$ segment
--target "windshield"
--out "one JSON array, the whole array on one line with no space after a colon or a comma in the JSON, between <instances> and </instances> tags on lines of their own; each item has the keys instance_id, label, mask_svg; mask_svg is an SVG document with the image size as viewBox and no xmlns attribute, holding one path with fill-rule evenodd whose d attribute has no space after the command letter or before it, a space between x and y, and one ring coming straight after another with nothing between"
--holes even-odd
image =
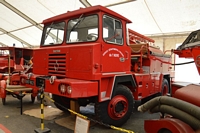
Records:
<instances>
[{"instance_id":1,"label":"windshield","mask_svg":"<svg viewBox=\"0 0 200 133\"><path fill-rule=\"evenodd\" d=\"M81 42L96 41L98 37L98 17L97 15L93 15L84 17L82 14L79 18L69 20L67 27L67 43Z\"/></svg>"},{"instance_id":2,"label":"windshield","mask_svg":"<svg viewBox=\"0 0 200 133\"><path fill-rule=\"evenodd\" d=\"M65 22L62 22L58 23L52 23L49 25L45 26L44 31L44 33L42 41L42 45L48 45L61 44L63 41L64 36L64 32Z\"/></svg>"}]
</instances>

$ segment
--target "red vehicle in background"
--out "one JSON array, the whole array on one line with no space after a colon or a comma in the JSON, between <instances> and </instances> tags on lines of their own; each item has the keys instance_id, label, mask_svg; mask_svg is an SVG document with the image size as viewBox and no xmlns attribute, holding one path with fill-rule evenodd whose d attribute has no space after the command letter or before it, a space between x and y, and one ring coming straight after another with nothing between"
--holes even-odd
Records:
<instances>
[{"instance_id":1,"label":"red vehicle in background","mask_svg":"<svg viewBox=\"0 0 200 133\"><path fill-rule=\"evenodd\" d=\"M152 98L161 94L165 95L170 92L170 68L171 60L170 55L165 55L158 47L153 46L154 40L144 36L127 28L126 24L132 22L121 15L102 6L92 6L94 7L82 8L78 10L72 11L47 19L43 21L44 27L40 48L33 51L34 65L33 72L21 75L21 84L27 87L41 90L52 94L56 106L60 109L66 111L66 108L72 108L72 104L75 100L80 106L84 106L90 103L95 103L95 114L99 120L105 123L117 126L120 126L126 122L132 113L135 101L141 100L144 102Z\"/></svg>"},{"instance_id":2,"label":"red vehicle in background","mask_svg":"<svg viewBox=\"0 0 200 133\"><path fill-rule=\"evenodd\" d=\"M161 119L155 120L145 120L144 128L147 133L153 133L151 132L158 133L191 133L200 132L200 96L199 98L200 90L200 85L198 84L189 83L181 82L172 82L171 87L172 85L172 91L171 93L172 97L158 97L146 103L138 108L138 110L143 112L148 110L153 113L155 112L159 112L163 113ZM172 52L176 54L181 58L193 58L197 68L199 75L200 73L200 30L198 30L191 32L191 33L182 44L182 45L177 48L176 50L172 50Z\"/></svg>"},{"instance_id":3,"label":"red vehicle in background","mask_svg":"<svg viewBox=\"0 0 200 133\"><path fill-rule=\"evenodd\" d=\"M0 92L0 98L2 98L2 102L4 106L5 105L6 99L6 95L7 93L11 93L13 97L15 97L19 99L21 98L19 95L20 92L32 92L32 88L27 88L23 86L20 85L20 76L22 73L31 72L32 70L32 65L31 60L33 56L33 50L31 49L26 48L8 47L0 47L0 87L1 85ZM32 97L32 102L34 102L35 96L38 94L32 94L31 99ZM25 95L20 95L23 96Z\"/></svg>"}]
</instances>

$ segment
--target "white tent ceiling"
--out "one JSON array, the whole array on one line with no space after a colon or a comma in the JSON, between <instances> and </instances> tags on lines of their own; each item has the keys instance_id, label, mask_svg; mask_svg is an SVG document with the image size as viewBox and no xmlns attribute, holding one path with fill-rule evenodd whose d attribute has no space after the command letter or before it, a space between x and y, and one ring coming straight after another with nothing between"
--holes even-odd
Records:
<instances>
[{"instance_id":1,"label":"white tent ceiling","mask_svg":"<svg viewBox=\"0 0 200 133\"><path fill-rule=\"evenodd\" d=\"M142 34L147 35L157 35L161 36L165 35L184 34L190 32L194 30L200 29L200 0L135 0L98 0L84 0L91 5L101 5L106 6L131 20L133 23L128 27ZM37 46L39 45L42 32L42 26L40 24L44 19L60 14L77 9L81 7L85 7L80 0L0 0L0 44L4 45L12 46L14 42L18 47L29 46Z\"/></svg>"}]
</instances>

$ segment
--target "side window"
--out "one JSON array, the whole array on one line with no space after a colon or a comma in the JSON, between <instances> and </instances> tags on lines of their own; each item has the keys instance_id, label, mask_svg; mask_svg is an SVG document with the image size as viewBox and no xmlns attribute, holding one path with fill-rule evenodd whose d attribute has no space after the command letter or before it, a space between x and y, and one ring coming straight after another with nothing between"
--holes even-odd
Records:
<instances>
[{"instance_id":1,"label":"side window","mask_svg":"<svg viewBox=\"0 0 200 133\"><path fill-rule=\"evenodd\" d=\"M103 38L105 42L113 43L117 44L122 45L123 41L123 38L118 38L116 37L117 35L116 29L122 29L122 25L121 21L118 20L108 16L104 15L103 18Z\"/></svg>"}]
</instances>

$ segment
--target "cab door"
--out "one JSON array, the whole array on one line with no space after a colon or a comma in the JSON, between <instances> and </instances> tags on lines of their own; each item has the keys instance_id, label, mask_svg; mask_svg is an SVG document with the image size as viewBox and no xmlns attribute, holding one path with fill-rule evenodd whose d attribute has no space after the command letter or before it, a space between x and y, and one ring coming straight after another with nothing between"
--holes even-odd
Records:
<instances>
[{"instance_id":1,"label":"cab door","mask_svg":"<svg viewBox=\"0 0 200 133\"><path fill-rule=\"evenodd\" d=\"M127 40L124 40L125 36L122 31L126 31L123 28L122 23L121 21L115 18L105 15L103 17L103 34L102 53L102 72L108 73L109 72L121 72L126 73L124 72L130 70L130 47L125 44L125 41Z\"/></svg>"}]
</instances>

